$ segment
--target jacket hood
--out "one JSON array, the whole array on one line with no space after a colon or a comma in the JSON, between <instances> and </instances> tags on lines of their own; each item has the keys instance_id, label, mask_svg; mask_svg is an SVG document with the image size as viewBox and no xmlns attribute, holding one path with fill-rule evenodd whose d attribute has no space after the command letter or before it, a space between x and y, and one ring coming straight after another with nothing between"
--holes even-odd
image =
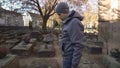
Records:
<instances>
[{"instance_id":1,"label":"jacket hood","mask_svg":"<svg viewBox=\"0 0 120 68\"><path fill-rule=\"evenodd\" d=\"M82 16L77 12L73 10L70 12L69 13L67 17L63 22L64 23L70 19L73 18L78 18L81 22L83 20L83 16Z\"/></svg>"}]
</instances>

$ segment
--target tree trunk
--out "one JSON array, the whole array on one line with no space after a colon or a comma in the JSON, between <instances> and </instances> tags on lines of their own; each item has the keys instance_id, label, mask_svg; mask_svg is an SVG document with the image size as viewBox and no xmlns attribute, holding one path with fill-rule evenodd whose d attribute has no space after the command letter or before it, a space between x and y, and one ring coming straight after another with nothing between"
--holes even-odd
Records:
<instances>
[{"instance_id":1,"label":"tree trunk","mask_svg":"<svg viewBox=\"0 0 120 68\"><path fill-rule=\"evenodd\" d=\"M42 29L43 31L47 30L47 19L45 19L44 21L43 19Z\"/></svg>"}]
</instances>

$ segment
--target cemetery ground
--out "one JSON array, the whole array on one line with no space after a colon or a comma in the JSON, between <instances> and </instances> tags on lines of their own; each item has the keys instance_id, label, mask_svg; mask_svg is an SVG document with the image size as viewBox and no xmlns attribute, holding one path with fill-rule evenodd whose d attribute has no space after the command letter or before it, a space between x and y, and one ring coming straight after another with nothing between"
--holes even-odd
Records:
<instances>
[{"instance_id":1,"label":"cemetery ground","mask_svg":"<svg viewBox=\"0 0 120 68\"><path fill-rule=\"evenodd\" d=\"M39 66L43 64L43 67L40 68L44 68L61 68L62 64L62 57L60 53L58 45L58 41L54 41L54 45L53 45L55 49L55 56L51 57L40 57L33 54L29 56L25 57L23 57L19 58L20 62L20 68L29 68L27 67L32 68L39 68L41 67ZM106 65L102 63L102 58L103 54L93 54L89 53L85 48L83 51L83 55L81 59L81 61L79 65L79 68L107 68L104 66ZM36 46L37 49L39 46L40 43L38 41L38 47ZM44 65L48 65L45 67L44 67Z\"/></svg>"},{"instance_id":2,"label":"cemetery ground","mask_svg":"<svg viewBox=\"0 0 120 68\"><path fill-rule=\"evenodd\" d=\"M51 33L47 34L44 34L42 38L42 36L40 36L39 31L32 31L31 35L32 37L33 38L29 38L29 31L24 29L21 32L21 29L16 31L10 30L12 31L7 31L7 30L11 28L9 28L1 32L2 34L0 35L4 34L6 39L3 44L2 42L0 46L4 46L10 49L10 54L9 54L3 58L0 59L0 68L61 68L62 64L62 57L59 48L58 44L59 36L55 35ZM119 68L120 64L113 59L113 60L110 59L106 56L104 57L104 61L103 58L104 55L106 55L106 49L103 45L102 47L101 44L98 46L95 45L99 43L93 44L93 43L90 39L88 43L87 39L83 44L86 47L83 50L83 55L80 62L79 67L80 68ZM3 39L0 40L3 41ZM19 40L21 41L16 41ZM107 63L109 62L110 64ZM2 28L1 30L3 30ZM113 62L115 61L115 63ZM41 40L42 39L44 40Z\"/></svg>"}]
</instances>

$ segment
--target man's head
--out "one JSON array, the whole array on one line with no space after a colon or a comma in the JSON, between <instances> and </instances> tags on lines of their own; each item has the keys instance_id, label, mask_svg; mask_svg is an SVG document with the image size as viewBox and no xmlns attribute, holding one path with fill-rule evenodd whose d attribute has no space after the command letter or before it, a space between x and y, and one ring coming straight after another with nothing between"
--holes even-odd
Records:
<instances>
[{"instance_id":1,"label":"man's head","mask_svg":"<svg viewBox=\"0 0 120 68\"><path fill-rule=\"evenodd\" d=\"M69 12L69 8L68 4L64 2L59 2L61 3L58 3L55 9L56 13L59 15L60 19L64 19L68 14Z\"/></svg>"}]
</instances>

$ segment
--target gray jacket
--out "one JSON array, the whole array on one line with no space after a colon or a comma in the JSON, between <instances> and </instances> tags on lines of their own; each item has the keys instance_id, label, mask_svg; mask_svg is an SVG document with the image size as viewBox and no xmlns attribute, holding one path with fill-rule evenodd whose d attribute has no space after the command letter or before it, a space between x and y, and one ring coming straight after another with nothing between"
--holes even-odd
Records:
<instances>
[{"instance_id":1,"label":"gray jacket","mask_svg":"<svg viewBox=\"0 0 120 68\"><path fill-rule=\"evenodd\" d=\"M76 11L71 11L68 16L68 17L63 20L62 35L61 40L60 38L59 45L63 56L69 55L74 53L72 52L77 48L75 47L79 48L83 48L83 47L81 43L83 36L84 27L83 26L81 22L81 20L84 18L80 16L79 13L75 12Z\"/></svg>"}]
</instances>

